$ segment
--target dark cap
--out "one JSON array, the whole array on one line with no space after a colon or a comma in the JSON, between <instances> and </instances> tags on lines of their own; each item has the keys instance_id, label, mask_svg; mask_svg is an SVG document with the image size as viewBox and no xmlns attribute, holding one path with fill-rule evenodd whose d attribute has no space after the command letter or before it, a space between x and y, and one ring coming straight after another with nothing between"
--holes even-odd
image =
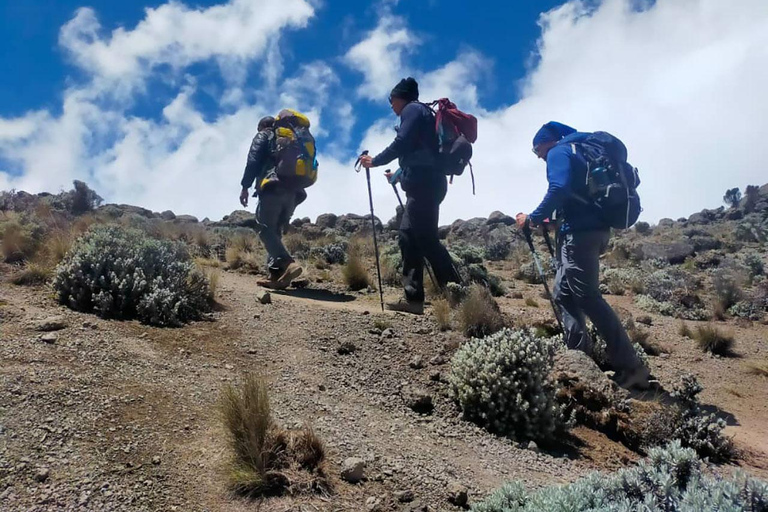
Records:
<instances>
[{"instance_id":1,"label":"dark cap","mask_svg":"<svg viewBox=\"0 0 768 512\"><path fill-rule=\"evenodd\" d=\"M390 94L390 98L399 98L410 102L418 100L419 94L418 84L414 78L410 77L401 80L392 90Z\"/></svg>"},{"instance_id":2,"label":"dark cap","mask_svg":"<svg viewBox=\"0 0 768 512\"><path fill-rule=\"evenodd\" d=\"M258 124L258 131L261 131L268 128L272 128L273 127L275 122L275 118L271 116L266 116L261 119Z\"/></svg>"}]
</instances>

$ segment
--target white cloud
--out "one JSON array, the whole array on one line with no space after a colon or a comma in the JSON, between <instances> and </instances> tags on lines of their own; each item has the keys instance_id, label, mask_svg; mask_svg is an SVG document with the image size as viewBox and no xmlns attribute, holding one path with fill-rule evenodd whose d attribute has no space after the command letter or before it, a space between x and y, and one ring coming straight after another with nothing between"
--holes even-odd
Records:
<instances>
[{"instance_id":1,"label":"white cloud","mask_svg":"<svg viewBox=\"0 0 768 512\"><path fill-rule=\"evenodd\" d=\"M363 74L364 82L358 89L358 94L367 99L384 101L392 87L399 79L408 74L407 68L403 65L404 58L419 45L419 39L407 28L407 24L403 18L383 13L375 29L369 32L366 38L352 47L344 56L344 60L347 65Z\"/></svg>"},{"instance_id":2,"label":"white cloud","mask_svg":"<svg viewBox=\"0 0 768 512\"><path fill-rule=\"evenodd\" d=\"M102 28L92 8L81 8L61 30L60 43L69 53L77 65L101 79L127 87L142 85L142 80L158 66L167 65L174 69L180 69L196 62L217 59L225 79L237 84L245 80L244 64L264 55L274 35L288 27L304 27L315 11L306 0L231 0L205 9L193 9L178 1L172 1L155 8L148 8L144 19L133 29L116 28L106 37L101 36Z\"/></svg>"}]
</instances>

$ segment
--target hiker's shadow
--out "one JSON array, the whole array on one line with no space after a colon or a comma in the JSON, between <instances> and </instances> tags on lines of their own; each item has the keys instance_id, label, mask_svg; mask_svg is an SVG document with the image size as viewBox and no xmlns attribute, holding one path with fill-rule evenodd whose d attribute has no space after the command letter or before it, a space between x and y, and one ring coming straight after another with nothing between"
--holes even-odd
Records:
<instances>
[{"instance_id":1,"label":"hiker's shadow","mask_svg":"<svg viewBox=\"0 0 768 512\"><path fill-rule=\"evenodd\" d=\"M305 288L297 288L299 289L279 290L274 290L270 292L277 296L281 295L285 296L301 298L318 301L338 303L343 303L355 301L355 296L344 293L321 289Z\"/></svg>"}]
</instances>

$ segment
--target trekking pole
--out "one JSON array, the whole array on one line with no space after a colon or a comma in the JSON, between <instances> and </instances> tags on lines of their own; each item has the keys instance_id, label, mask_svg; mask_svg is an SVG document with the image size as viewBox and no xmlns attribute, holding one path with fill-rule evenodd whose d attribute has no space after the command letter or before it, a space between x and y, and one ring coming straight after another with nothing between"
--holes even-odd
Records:
<instances>
[{"instance_id":1,"label":"trekking pole","mask_svg":"<svg viewBox=\"0 0 768 512\"><path fill-rule=\"evenodd\" d=\"M383 290L378 245L376 233L376 228L372 193L370 173L370 169L366 167L366 174L370 208L375 255L379 289L381 308L383 312L385 309L384 305ZM361 168L361 157L368 155L368 150L364 150L358 159L355 164L355 171L359 173Z\"/></svg>"},{"instance_id":2,"label":"trekking pole","mask_svg":"<svg viewBox=\"0 0 768 512\"><path fill-rule=\"evenodd\" d=\"M436 289L439 290L444 291L442 287L438 283L433 270L431 266L426 258L424 258L424 264L431 281ZM397 188L396 183L390 183L394 191L400 206L403 210L404 215L404 204ZM391 171L389 169L384 173L388 173Z\"/></svg>"},{"instance_id":3,"label":"trekking pole","mask_svg":"<svg viewBox=\"0 0 768 512\"><path fill-rule=\"evenodd\" d=\"M547 296L551 305L561 332L565 333L563 326L560 313L548 286L547 278L545 274L539 257L534 245L532 237L532 233L529 222L527 220L523 227L523 233L533 257L535 266L542 281ZM552 251L551 240L548 245ZM548 233L545 238L549 240ZM544 232L547 233L546 229Z\"/></svg>"}]
</instances>

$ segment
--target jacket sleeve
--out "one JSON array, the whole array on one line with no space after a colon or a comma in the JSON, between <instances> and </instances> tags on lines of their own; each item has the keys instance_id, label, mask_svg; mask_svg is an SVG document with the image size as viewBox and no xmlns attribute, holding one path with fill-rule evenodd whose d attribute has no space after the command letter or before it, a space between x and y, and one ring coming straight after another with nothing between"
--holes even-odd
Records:
<instances>
[{"instance_id":1,"label":"jacket sleeve","mask_svg":"<svg viewBox=\"0 0 768 512\"><path fill-rule=\"evenodd\" d=\"M269 154L269 144L270 140L268 136L267 132L263 131L256 134L252 142L247 158L247 162L241 184L243 188L250 188L262 172Z\"/></svg>"},{"instance_id":2,"label":"jacket sleeve","mask_svg":"<svg viewBox=\"0 0 768 512\"><path fill-rule=\"evenodd\" d=\"M397 134L393 142L383 151L373 159L373 166L378 166L385 165L402 156L404 152L407 148L417 146L414 142L419 137L418 128L419 110L416 104L413 103L406 106L401 113L401 123Z\"/></svg>"},{"instance_id":3,"label":"jacket sleeve","mask_svg":"<svg viewBox=\"0 0 768 512\"><path fill-rule=\"evenodd\" d=\"M541 203L529 217L534 224L540 224L546 219L550 217L553 212L561 208L570 193L571 187L571 164L569 150L566 148L558 148L551 150L547 158L547 178L549 183L547 192Z\"/></svg>"}]
</instances>

